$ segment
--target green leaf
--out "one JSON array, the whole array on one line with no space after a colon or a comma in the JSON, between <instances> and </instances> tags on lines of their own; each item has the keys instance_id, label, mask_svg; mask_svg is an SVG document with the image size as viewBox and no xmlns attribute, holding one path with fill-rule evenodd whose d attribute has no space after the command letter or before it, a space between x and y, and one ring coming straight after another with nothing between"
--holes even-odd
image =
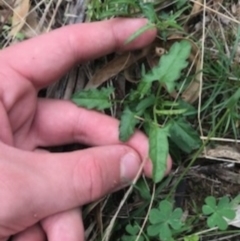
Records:
<instances>
[{"instance_id":1,"label":"green leaf","mask_svg":"<svg viewBox=\"0 0 240 241\"><path fill-rule=\"evenodd\" d=\"M152 2L144 2L140 1L139 3L142 13L143 11L144 16L150 20L150 22L154 23L156 20L157 19L156 12L155 10Z\"/></svg>"},{"instance_id":2,"label":"green leaf","mask_svg":"<svg viewBox=\"0 0 240 241\"><path fill-rule=\"evenodd\" d=\"M226 205L229 205L230 201L228 197L226 196L221 198L220 199L218 205L219 209L220 208L226 207Z\"/></svg>"},{"instance_id":3,"label":"green leaf","mask_svg":"<svg viewBox=\"0 0 240 241\"><path fill-rule=\"evenodd\" d=\"M208 215L214 212L214 211L211 207L207 205L203 205L202 210L202 211L204 215Z\"/></svg>"},{"instance_id":4,"label":"green leaf","mask_svg":"<svg viewBox=\"0 0 240 241\"><path fill-rule=\"evenodd\" d=\"M173 204L167 200L162 200L159 205L158 209L154 208L150 211L149 220L151 224L148 228L148 234L152 236L156 236L158 234L161 240L168 240L166 241L172 240L172 235L174 231L179 230L182 228L182 224L181 220L183 211L179 208L175 208L177 209L173 210Z\"/></svg>"},{"instance_id":5,"label":"green leaf","mask_svg":"<svg viewBox=\"0 0 240 241\"><path fill-rule=\"evenodd\" d=\"M237 206L240 202L240 195L237 195L231 202L232 207L233 207Z\"/></svg>"},{"instance_id":6,"label":"green leaf","mask_svg":"<svg viewBox=\"0 0 240 241\"><path fill-rule=\"evenodd\" d=\"M181 218L183 214L183 212L180 208L176 208L173 212L169 221L169 223L174 230L177 230L181 229L182 225Z\"/></svg>"},{"instance_id":7,"label":"green leaf","mask_svg":"<svg viewBox=\"0 0 240 241\"><path fill-rule=\"evenodd\" d=\"M159 234L160 239L164 241L168 241L172 236L172 232L168 224L167 223L163 223L161 229L160 236Z\"/></svg>"},{"instance_id":8,"label":"green leaf","mask_svg":"<svg viewBox=\"0 0 240 241\"><path fill-rule=\"evenodd\" d=\"M132 134L134 133L136 124L140 123L139 122L135 117L136 114L130 110L128 106L126 106L121 116L119 130L119 139L124 142L128 141Z\"/></svg>"},{"instance_id":9,"label":"green leaf","mask_svg":"<svg viewBox=\"0 0 240 241\"><path fill-rule=\"evenodd\" d=\"M217 226L220 230L226 230L228 226L228 225L227 221L217 214L216 213L212 215L207 219L207 223L209 228L213 228Z\"/></svg>"},{"instance_id":10,"label":"green leaf","mask_svg":"<svg viewBox=\"0 0 240 241\"><path fill-rule=\"evenodd\" d=\"M183 119L179 119L175 121L172 121L172 126L171 124L170 132L171 140L182 150L187 153L189 153L193 151L194 150L199 148L201 144L201 141L198 134L193 128L190 124Z\"/></svg>"},{"instance_id":11,"label":"green leaf","mask_svg":"<svg viewBox=\"0 0 240 241\"><path fill-rule=\"evenodd\" d=\"M142 99L145 95L149 93L152 85L152 83L150 82L145 81L144 76L140 81L137 88L137 92L139 96L140 99Z\"/></svg>"},{"instance_id":12,"label":"green leaf","mask_svg":"<svg viewBox=\"0 0 240 241\"><path fill-rule=\"evenodd\" d=\"M228 99L227 104L226 104L229 109L233 108L239 100L240 96L240 88L238 88L236 92Z\"/></svg>"},{"instance_id":13,"label":"green leaf","mask_svg":"<svg viewBox=\"0 0 240 241\"><path fill-rule=\"evenodd\" d=\"M202 208L202 210L204 214L209 216L207 220L207 223L210 228L216 227L216 226L221 230L226 230L228 226L228 222L226 220L227 217L230 221L234 219L236 215L236 211L232 209L234 208L228 197L222 197L217 204L216 199L217 198L210 196L205 199L205 203L206 203Z\"/></svg>"},{"instance_id":14,"label":"green leaf","mask_svg":"<svg viewBox=\"0 0 240 241\"><path fill-rule=\"evenodd\" d=\"M210 207L213 209L215 209L217 204L216 199L216 198L212 196L208 196L205 200L205 203Z\"/></svg>"},{"instance_id":15,"label":"green leaf","mask_svg":"<svg viewBox=\"0 0 240 241\"><path fill-rule=\"evenodd\" d=\"M92 109L103 110L107 108L110 108L112 104L111 103L109 99L110 94L112 94L114 90L112 87L108 87L108 88L97 89L93 89L85 90L75 93L72 97L72 101L79 106L86 107L84 108Z\"/></svg>"},{"instance_id":16,"label":"green leaf","mask_svg":"<svg viewBox=\"0 0 240 241\"><path fill-rule=\"evenodd\" d=\"M229 208L227 208L229 209L225 208L221 210L219 210L219 214L222 216L227 218L231 220L235 218L236 214L235 210L233 210Z\"/></svg>"},{"instance_id":17,"label":"green leaf","mask_svg":"<svg viewBox=\"0 0 240 241\"><path fill-rule=\"evenodd\" d=\"M136 235L138 233L139 229L140 228L136 225L132 226L134 225L128 224L125 229L126 229L127 232L132 235Z\"/></svg>"},{"instance_id":18,"label":"green leaf","mask_svg":"<svg viewBox=\"0 0 240 241\"><path fill-rule=\"evenodd\" d=\"M186 68L188 64L187 60L190 54L191 50L191 45L188 41L182 40L184 41L174 43L170 49L168 54L162 56L157 66L156 66L149 72L143 78L144 82L152 82L157 80L162 83L166 85L168 92L172 92L174 90L175 84L174 82L181 76L181 71L185 68Z\"/></svg>"},{"instance_id":19,"label":"green leaf","mask_svg":"<svg viewBox=\"0 0 240 241\"><path fill-rule=\"evenodd\" d=\"M160 182L164 176L167 166L167 159L169 150L168 141L168 128L160 128L156 126L151 126L149 132L149 156L153 164L153 181L156 183Z\"/></svg>"},{"instance_id":20,"label":"green leaf","mask_svg":"<svg viewBox=\"0 0 240 241\"><path fill-rule=\"evenodd\" d=\"M147 232L149 236L153 236L153 237L158 235L161 231L162 224L156 223L158 224L154 224L149 226L148 225Z\"/></svg>"},{"instance_id":21,"label":"green leaf","mask_svg":"<svg viewBox=\"0 0 240 241\"><path fill-rule=\"evenodd\" d=\"M139 178L139 179L134 187L137 189L141 197L146 200L150 200L151 198L151 194L149 188L148 189L146 182L142 179L144 178Z\"/></svg>"},{"instance_id":22,"label":"green leaf","mask_svg":"<svg viewBox=\"0 0 240 241\"><path fill-rule=\"evenodd\" d=\"M156 97L153 95L151 95L147 97L140 101L136 107L136 111L139 112L144 112L148 107L152 106L155 102Z\"/></svg>"}]
</instances>

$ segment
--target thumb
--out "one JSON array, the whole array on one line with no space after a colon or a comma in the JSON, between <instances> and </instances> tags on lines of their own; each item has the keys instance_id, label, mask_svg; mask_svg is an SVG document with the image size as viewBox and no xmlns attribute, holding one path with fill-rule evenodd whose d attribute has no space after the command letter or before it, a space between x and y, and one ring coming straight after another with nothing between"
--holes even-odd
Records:
<instances>
[{"instance_id":1,"label":"thumb","mask_svg":"<svg viewBox=\"0 0 240 241\"><path fill-rule=\"evenodd\" d=\"M97 147L69 153L54 154L46 153L36 153L21 151L5 145L3 156L0 160L0 166L4 173L0 181L0 199L1 203L0 224L0 234L5 232L7 236L15 233L6 233L10 230L18 232L46 217L53 214L80 206L97 199L114 190L129 183L135 176L139 170L141 161L138 155L134 150L127 146L121 145L113 145L111 146Z\"/></svg>"}]
</instances>

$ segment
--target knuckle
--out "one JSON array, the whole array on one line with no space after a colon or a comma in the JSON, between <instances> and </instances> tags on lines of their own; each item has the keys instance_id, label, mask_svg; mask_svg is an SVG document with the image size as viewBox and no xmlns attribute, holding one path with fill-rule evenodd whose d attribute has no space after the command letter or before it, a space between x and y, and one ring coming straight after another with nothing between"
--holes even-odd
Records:
<instances>
[{"instance_id":1,"label":"knuckle","mask_svg":"<svg viewBox=\"0 0 240 241\"><path fill-rule=\"evenodd\" d=\"M98 159L95 155L85 155L84 159L82 159L76 163L73 176L74 190L75 194L81 205L91 202L97 199L103 195L104 193L104 184L105 180L103 172L103 170Z\"/></svg>"}]
</instances>

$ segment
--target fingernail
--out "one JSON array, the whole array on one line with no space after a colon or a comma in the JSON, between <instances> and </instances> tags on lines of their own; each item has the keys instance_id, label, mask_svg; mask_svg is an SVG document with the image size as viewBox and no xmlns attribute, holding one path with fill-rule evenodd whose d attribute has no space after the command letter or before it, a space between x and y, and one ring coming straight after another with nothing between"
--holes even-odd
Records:
<instances>
[{"instance_id":1,"label":"fingernail","mask_svg":"<svg viewBox=\"0 0 240 241\"><path fill-rule=\"evenodd\" d=\"M128 153L122 157L121 164L121 175L122 183L127 183L132 181L135 177L140 167L140 160L137 154L136 154L132 152Z\"/></svg>"}]
</instances>

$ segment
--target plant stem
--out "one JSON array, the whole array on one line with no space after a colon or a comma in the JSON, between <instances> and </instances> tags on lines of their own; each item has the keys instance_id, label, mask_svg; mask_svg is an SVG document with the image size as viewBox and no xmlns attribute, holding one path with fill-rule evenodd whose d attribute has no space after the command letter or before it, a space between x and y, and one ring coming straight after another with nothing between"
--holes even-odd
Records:
<instances>
[{"instance_id":1,"label":"plant stem","mask_svg":"<svg viewBox=\"0 0 240 241\"><path fill-rule=\"evenodd\" d=\"M156 98L155 103L153 109L153 115L155 124L158 124L157 115L157 103L158 105L157 101L158 103L158 98L160 94L161 88L162 87L161 84L159 84L158 89L156 94Z\"/></svg>"}]
</instances>

